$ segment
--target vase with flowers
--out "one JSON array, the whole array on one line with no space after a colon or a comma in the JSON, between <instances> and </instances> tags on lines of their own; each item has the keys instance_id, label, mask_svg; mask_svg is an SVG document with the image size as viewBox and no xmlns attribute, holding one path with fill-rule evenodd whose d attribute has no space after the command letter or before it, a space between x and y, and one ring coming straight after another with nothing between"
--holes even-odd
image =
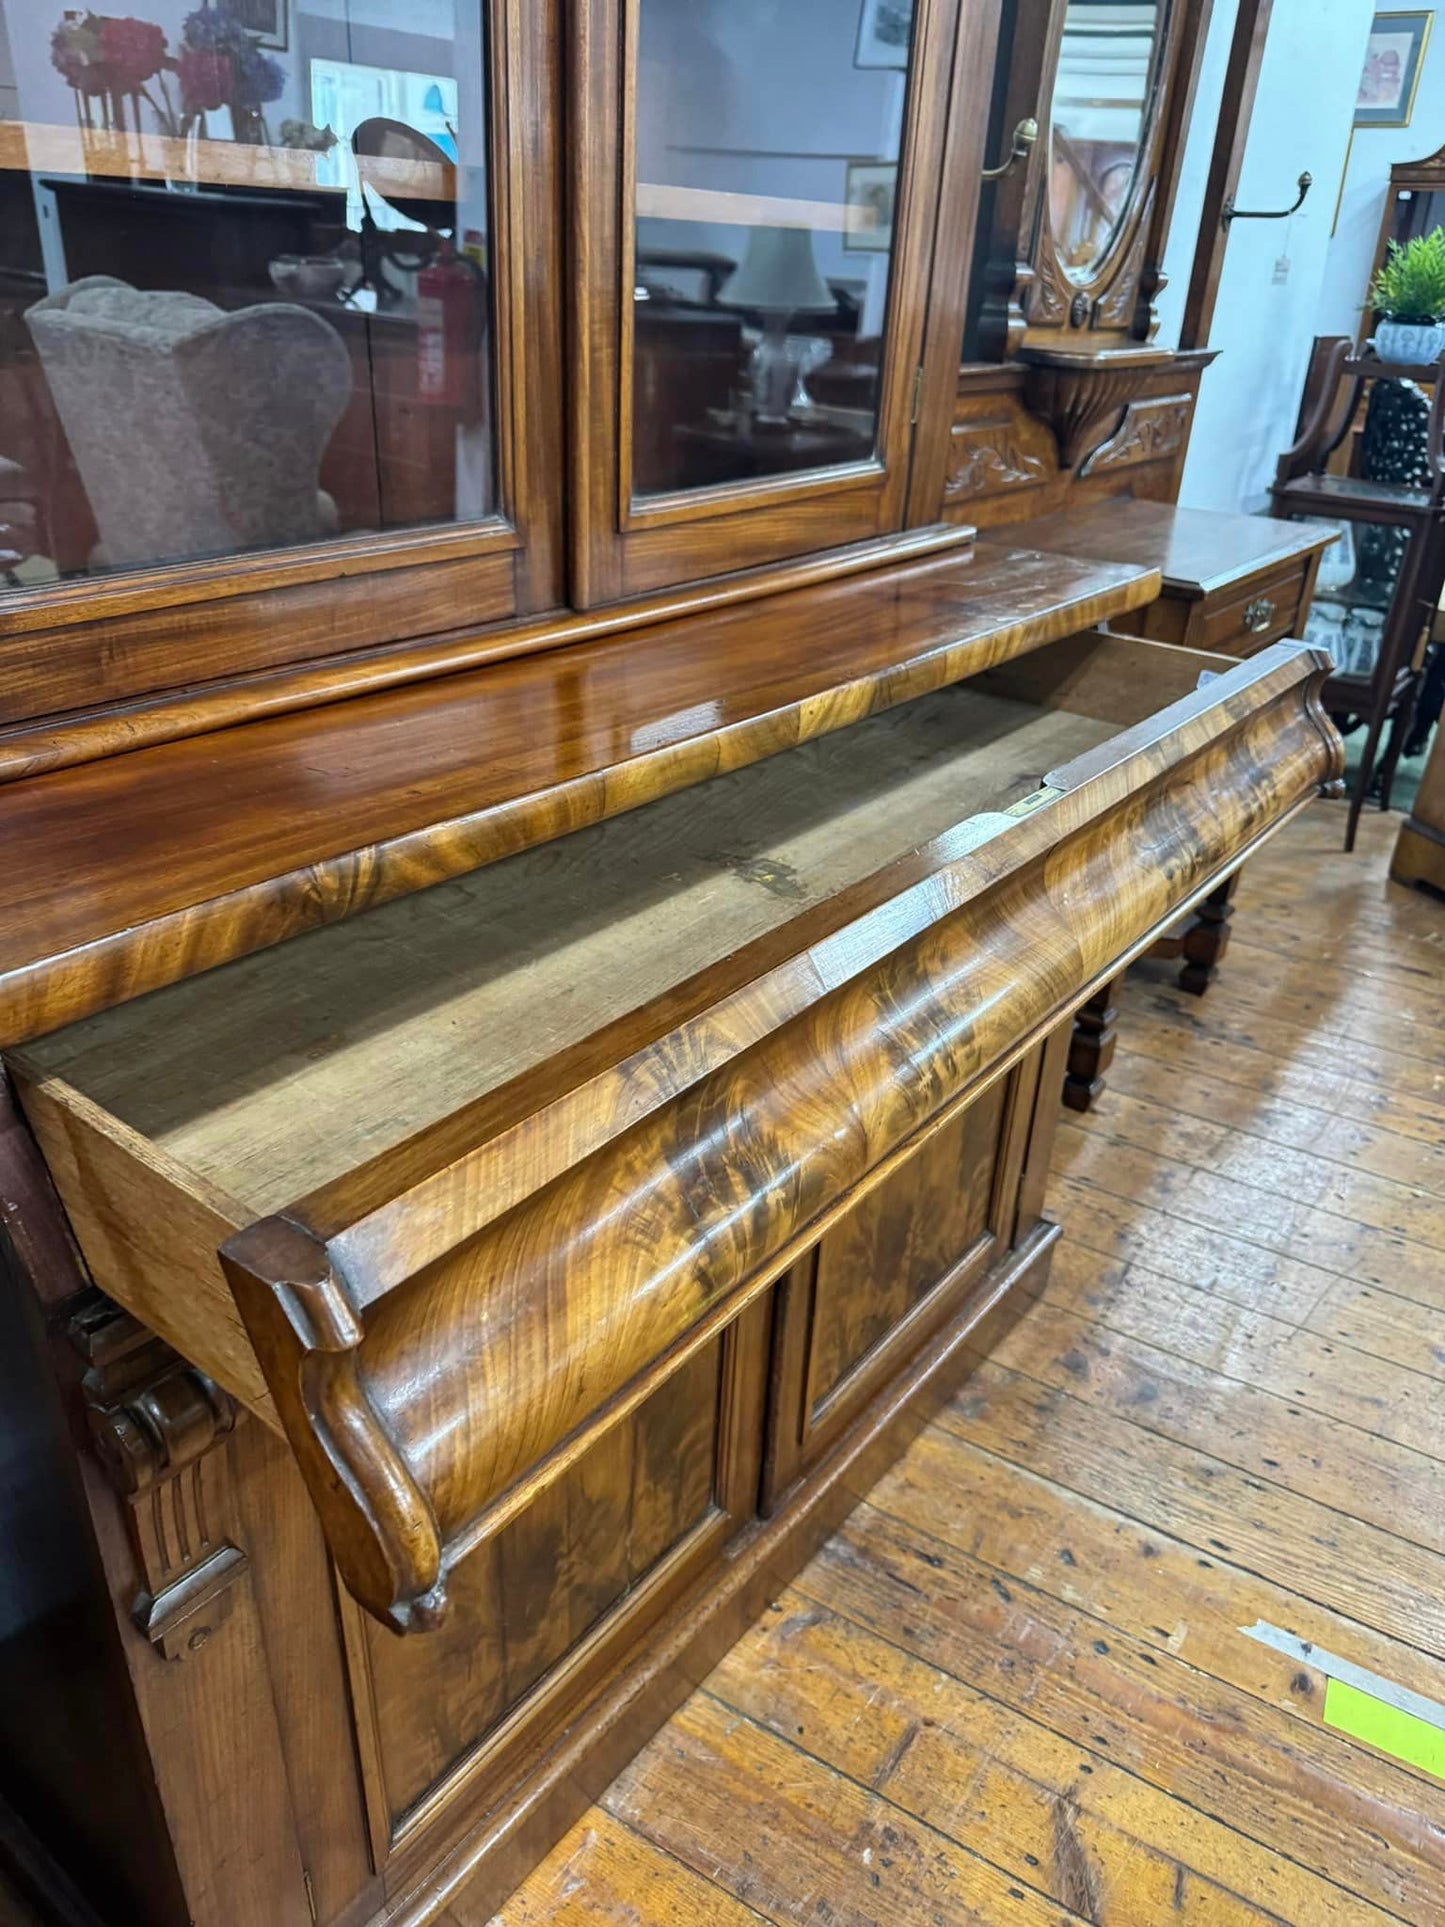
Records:
<instances>
[{"instance_id":1,"label":"vase with flowers","mask_svg":"<svg viewBox=\"0 0 1445 1927\"><path fill-rule=\"evenodd\" d=\"M140 131L142 96L149 100L148 83L158 79L167 61L166 37L159 26L130 17L103 17L88 11L66 11L51 37L51 63L74 90L78 120L82 128L117 132Z\"/></svg>"},{"instance_id":2,"label":"vase with flowers","mask_svg":"<svg viewBox=\"0 0 1445 1927\"><path fill-rule=\"evenodd\" d=\"M204 5L186 16L175 64L184 113L194 119L225 106L230 112L234 137L240 142L269 143L263 108L281 97L286 78L281 64L262 50L259 41L224 5Z\"/></svg>"},{"instance_id":3,"label":"vase with flowers","mask_svg":"<svg viewBox=\"0 0 1445 1927\"><path fill-rule=\"evenodd\" d=\"M1385 261L1372 284L1369 300L1378 317L1374 336L1376 351L1382 360L1416 367L1436 362L1445 351L1445 232L1438 226L1429 233L1412 239L1403 246L1391 241Z\"/></svg>"},{"instance_id":4,"label":"vase with flowers","mask_svg":"<svg viewBox=\"0 0 1445 1927\"><path fill-rule=\"evenodd\" d=\"M208 136L207 115L227 108L236 141L270 144L263 110L285 92L285 70L221 0L201 6L185 17L176 53L170 53L163 30L152 22L67 11L51 37L51 62L73 88L81 127L123 132L141 130L141 102L150 106L160 133L178 139ZM172 94L168 76L174 77L178 98Z\"/></svg>"}]
</instances>

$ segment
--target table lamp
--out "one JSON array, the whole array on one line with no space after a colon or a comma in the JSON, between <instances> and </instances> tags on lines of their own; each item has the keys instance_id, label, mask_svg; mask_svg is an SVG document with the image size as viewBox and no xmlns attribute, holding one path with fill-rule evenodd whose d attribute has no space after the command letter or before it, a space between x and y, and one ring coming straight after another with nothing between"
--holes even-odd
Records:
<instances>
[{"instance_id":1,"label":"table lamp","mask_svg":"<svg viewBox=\"0 0 1445 1927\"><path fill-rule=\"evenodd\" d=\"M795 314L831 314L837 302L817 268L811 232L803 228L759 227L752 229L746 255L718 292L719 304L762 314L765 330L752 359L753 400L759 420L779 423L787 418L798 383L801 349L790 350L786 324Z\"/></svg>"}]
</instances>

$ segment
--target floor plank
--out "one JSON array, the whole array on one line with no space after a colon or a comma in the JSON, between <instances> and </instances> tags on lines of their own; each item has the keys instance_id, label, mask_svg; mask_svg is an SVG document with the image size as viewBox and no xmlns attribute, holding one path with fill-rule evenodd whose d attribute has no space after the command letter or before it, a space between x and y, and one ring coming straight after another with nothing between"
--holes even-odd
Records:
<instances>
[{"instance_id":1,"label":"floor plank","mask_svg":"<svg viewBox=\"0 0 1445 1927\"><path fill-rule=\"evenodd\" d=\"M1245 872L1222 978L1203 1001L1184 996L1158 964L1130 973L1109 1089L1090 1117L1064 1121L1050 1206L1066 1227L1050 1277L974 1377L799 1578L503 1910L497 1927L827 1923L829 1927L953 1927L955 1923L1351 1927L1445 1921L1445 1785L1324 1725L1324 1673L1244 1636L1258 1619L1445 1704L1445 923L1445 910L1386 881L1395 821L1367 813L1355 855L1340 855L1341 807L1322 805L1296 821Z\"/></svg>"}]
</instances>

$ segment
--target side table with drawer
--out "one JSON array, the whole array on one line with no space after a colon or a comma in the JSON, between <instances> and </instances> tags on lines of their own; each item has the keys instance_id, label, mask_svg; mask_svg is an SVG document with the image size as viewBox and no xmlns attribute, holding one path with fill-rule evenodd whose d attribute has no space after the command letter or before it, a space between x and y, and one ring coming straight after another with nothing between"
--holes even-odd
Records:
<instances>
[{"instance_id":1,"label":"side table with drawer","mask_svg":"<svg viewBox=\"0 0 1445 1927\"><path fill-rule=\"evenodd\" d=\"M1310 613L1322 555L1335 538L1327 526L1131 500L1111 501L1014 527L1009 536L1021 546L1090 561L1129 562L1159 570L1163 584L1158 598L1111 625L1136 636L1221 656L1221 668L1285 638L1301 638ZM1239 875L1237 866L1185 920L1158 940L1149 955L1180 962L1180 987L1201 996L1215 977L1228 945L1233 898ZM1115 1047L1118 979L1103 985L1076 1016L1063 1097L1070 1108L1086 1112L1102 1090Z\"/></svg>"}]
</instances>

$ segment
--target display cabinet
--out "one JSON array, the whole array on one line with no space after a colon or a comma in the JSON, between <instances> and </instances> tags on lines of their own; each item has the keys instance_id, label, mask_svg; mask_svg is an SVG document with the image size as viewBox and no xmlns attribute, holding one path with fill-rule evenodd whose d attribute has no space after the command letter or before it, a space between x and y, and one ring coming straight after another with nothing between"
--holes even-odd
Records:
<instances>
[{"instance_id":1,"label":"display cabinet","mask_svg":"<svg viewBox=\"0 0 1445 1927\"><path fill-rule=\"evenodd\" d=\"M7 1621L0 1631L0 1851L38 1901L130 1927L479 1927L987 1351L1061 1235L1043 1203L1073 1016L1339 772L1317 653L1274 639L1245 660L1123 633L1161 607L1158 561L1014 535L1007 524L1130 495L1172 498L1201 367L1147 340L1199 16L1194 6L881 5L475 0L451 13L245 9L31 31L0 132L5 288L0 619L0 1366ZM1020 192L1000 360L960 371L980 190L1021 89L1046 128L1027 173L988 190L982 259ZM1084 43L1100 30L1126 103L1118 128L1083 101Z\"/></svg>"},{"instance_id":2,"label":"display cabinet","mask_svg":"<svg viewBox=\"0 0 1445 1927\"><path fill-rule=\"evenodd\" d=\"M469 0L427 34L396 4L341 32L301 10L292 44L276 47L220 7L169 32L137 21L119 90L77 15L60 21L37 0L6 0L18 116L0 118L0 459L21 475L33 514L0 579L0 731L200 683L215 683L553 606L562 599L560 132L555 8ZM270 102L247 119L247 86Z\"/></svg>"}]
</instances>

